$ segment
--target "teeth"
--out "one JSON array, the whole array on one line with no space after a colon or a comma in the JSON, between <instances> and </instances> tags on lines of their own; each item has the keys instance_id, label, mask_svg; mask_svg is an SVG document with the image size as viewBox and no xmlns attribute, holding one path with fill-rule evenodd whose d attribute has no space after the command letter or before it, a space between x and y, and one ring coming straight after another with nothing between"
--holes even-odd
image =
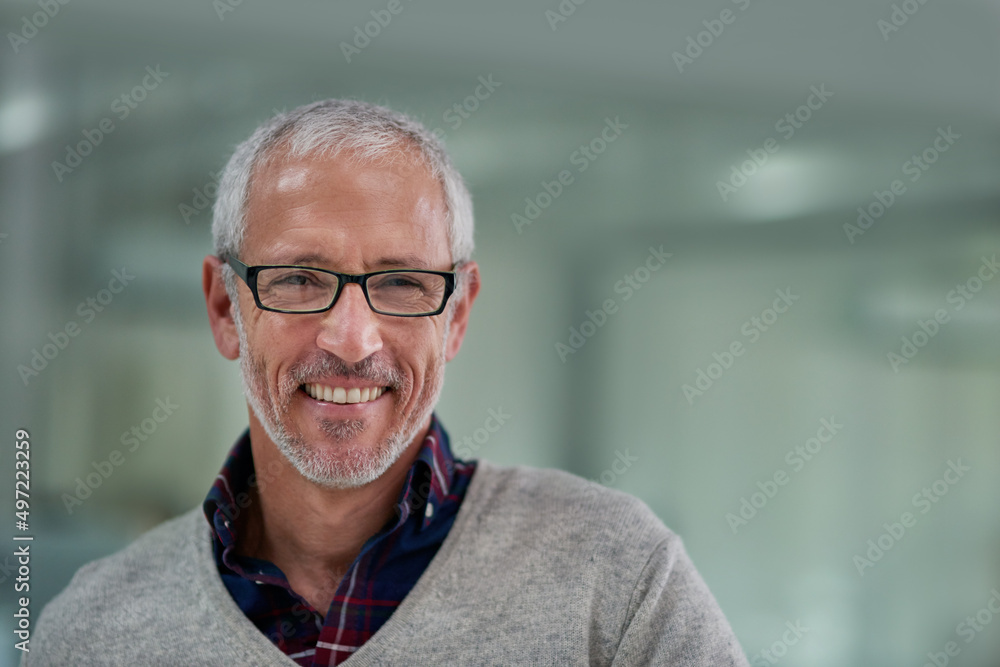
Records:
<instances>
[{"instance_id":1,"label":"teeth","mask_svg":"<svg viewBox=\"0 0 1000 667\"><path fill-rule=\"evenodd\" d=\"M304 385L305 393L318 400L340 404L351 403L363 403L372 401L378 398L384 393L385 389L381 387L371 387L359 388L355 387L348 389L341 387L332 387L314 383Z\"/></svg>"}]
</instances>

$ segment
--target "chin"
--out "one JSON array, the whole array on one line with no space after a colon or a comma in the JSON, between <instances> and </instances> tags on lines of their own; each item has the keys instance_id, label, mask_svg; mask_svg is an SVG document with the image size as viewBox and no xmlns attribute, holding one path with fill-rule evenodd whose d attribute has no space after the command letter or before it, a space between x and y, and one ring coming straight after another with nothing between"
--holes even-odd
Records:
<instances>
[{"instance_id":1,"label":"chin","mask_svg":"<svg viewBox=\"0 0 1000 667\"><path fill-rule=\"evenodd\" d=\"M362 420L328 420L320 423L321 436L317 439L326 443L309 442L302 436L291 436L283 427L280 433L269 434L282 455L307 480L322 487L340 489L361 487L378 479L400 458L416 434L405 433L400 429L374 443L365 443L366 425Z\"/></svg>"}]
</instances>

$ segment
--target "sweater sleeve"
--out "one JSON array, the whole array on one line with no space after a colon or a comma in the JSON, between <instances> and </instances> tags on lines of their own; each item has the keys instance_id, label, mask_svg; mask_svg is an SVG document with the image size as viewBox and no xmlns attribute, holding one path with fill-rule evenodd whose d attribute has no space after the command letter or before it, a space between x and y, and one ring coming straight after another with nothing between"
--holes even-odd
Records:
<instances>
[{"instance_id":1,"label":"sweater sleeve","mask_svg":"<svg viewBox=\"0 0 1000 667\"><path fill-rule=\"evenodd\" d=\"M657 544L636 581L612 667L627 667L681 665L685 667L747 667L748 662L729 624L710 591L690 560L679 537L672 534Z\"/></svg>"}]
</instances>

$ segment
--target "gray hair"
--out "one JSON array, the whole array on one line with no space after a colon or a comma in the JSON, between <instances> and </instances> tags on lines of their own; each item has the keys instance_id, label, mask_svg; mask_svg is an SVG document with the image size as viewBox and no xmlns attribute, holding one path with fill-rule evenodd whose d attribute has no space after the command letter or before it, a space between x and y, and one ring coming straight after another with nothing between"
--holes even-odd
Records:
<instances>
[{"instance_id":1,"label":"gray hair","mask_svg":"<svg viewBox=\"0 0 1000 667\"><path fill-rule=\"evenodd\" d=\"M348 150L357 161L372 163L387 162L406 157L407 149L415 149L434 177L441 183L447 208L448 235L453 263L460 264L470 260L474 245L473 240L474 223L471 196L461 176L453 165L441 141L416 120L387 108L359 101L329 99L312 103L275 116L259 126L249 138L237 146L222 174L214 207L212 230L216 254L238 256L245 233L246 212L253 176L274 157L275 149L280 146L287 147L289 156L298 157L314 154L332 158ZM224 271L228 286L233 276Z\"/></svg>"}]
</instances>

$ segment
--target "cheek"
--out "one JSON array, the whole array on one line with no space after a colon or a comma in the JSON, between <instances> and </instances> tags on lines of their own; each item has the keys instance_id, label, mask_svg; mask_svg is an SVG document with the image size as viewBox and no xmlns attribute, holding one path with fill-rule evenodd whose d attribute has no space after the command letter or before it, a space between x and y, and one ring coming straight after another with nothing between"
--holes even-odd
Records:
<instances>
[{"instance_id":1,"label":"cheek","mask_svg":"<svg viewBox=\"0 0 1000 667\"><path fill-rule=\"evenodd\" d=\"M440 377L443 373L446 362L446 342L444 329L435 329L432 339L428 341L422 355L423 364L421 368L423 384L427 386L439 384L441 380Z\"/></svg>"},{"instance_id":2,"label":"cheek","mask_svg":"<svg viewBox=\"0 0 1000 667\"><path fill-rule=\"evenodd\" d=\"M283 320L279 314L264 313L258 309L262 314L252 326L250 337L250 343L256 352L269 360L268 365L282 365L282 361L292 362L315 348L315 332L304 322L297 322L287 315ZM267 317L267 315L276 315L280 317Z\"/></svg>"},{"instance_id":3,"label":"cheek","mask_svg":"<svg viewBox=\"0 0 1000 667\"><path fill-rule=\"evenodd\" d=\"M412 383L410 399L424 390L424 386L433 381L436 374L440 372L440 367L444 365L443 344L444 329L439 325L435 326L433 322L427 322L428 326L421 327L419 331L403 332L395 338L391 350L392 358Z\"/></svg>"},{"instance_id":4,"label":"cheek","mask_svg":"<svg viewBox=\"0 0 1000 667\"><path fill-rule=\"evenodd\" d=\"M295 358L295 348L288 335L284 335L265 326L258 326L247 331L247 349L240 352L245 354L255 377L268 388L268 393L278 396L288 394L297 387L290 387L292 383L287 376L287 369ZM258 321L258 325L264 324Z\"/></svg>"}]
</instances>

